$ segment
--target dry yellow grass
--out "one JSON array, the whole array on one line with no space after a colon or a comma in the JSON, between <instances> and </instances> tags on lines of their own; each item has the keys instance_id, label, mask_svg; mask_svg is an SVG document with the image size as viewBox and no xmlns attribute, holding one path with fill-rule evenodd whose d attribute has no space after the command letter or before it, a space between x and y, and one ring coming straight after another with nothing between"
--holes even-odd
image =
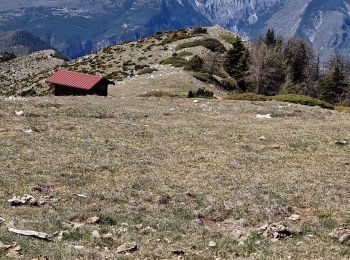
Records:
<instances>
[{"instance_id":1,"label":"dry yellow grass","mask_svg":"<svg viewBox=\"0 0 350 260\"><path fill-rule=\"evenodd\" d=\"M350 114L329 111L316 107L307 107L274 102L254 102L200 99L196 104L191 99L162 97L138 98L143 89L135 83L134 88L116 88L111 90L114 97L104 98L95 97L31 98L27 101L0 100L0 217L7 220L0 225L0 241L7 244L16 241L22 248L21 253L26 260L44 255L51 259L118 259L123 257L116 254L117 246L135 241L140 247L128 257L135 259L177 258L183 252L188 259L223 259L246 257L254 259L346 259L350 257L350 248L332 240L328 234L333 227L349 224L350 145L335 145L338 140L349 140ZM302 231L291 238L273 242L257 234L254 230L269 221L274 222L284 220L295 212L301 215L301 222L289 223ZM36 207L31 206L11 207L7 201L14 195L30 194L38 198L49 194L61 200L57 203ZM52 236L52 243L11 234L6 230L7 225L46 232ZM239 219L245 219L244 229L253 231L245 241L240 243L227 230ZM64 223L74 220L82 222L93 215L101 218L98 224L87 224L74 230ZM113 239L91 236L96 229L101 235L111 233ZM272 114L272 120L256 120L258 114ZM68 231L60 242L55 233L64 230ZM27 135L22 130L29 127L35 131ZM16 116L15 111L24 110L24 116ZM216 247L208 247L210 241L216 241ZM78 197L74 194L85 194L87 198ZM0 250L0 258L5 257L4 252ZM85 246L80 249L73 246Z\"/></svg>"}]
</instances>

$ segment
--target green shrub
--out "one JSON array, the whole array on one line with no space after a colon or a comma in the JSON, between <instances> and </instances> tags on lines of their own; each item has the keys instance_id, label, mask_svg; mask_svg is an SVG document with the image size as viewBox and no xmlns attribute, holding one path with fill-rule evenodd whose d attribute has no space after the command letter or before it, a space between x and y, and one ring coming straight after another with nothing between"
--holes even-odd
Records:
<instances>
[{"instance_id":1,"label":"green shrub","mask_svg":"<svg viewBox=\"0 0 350 260\"><path fill-rule=\"evenodd\" d=\"M147 68L142 68L144 69L139 70L138 75L150 74L156 71L158 71L157 69L153 68L145 67Z\"/></svg>"},{"instance_id":2,"label":"green shrub","mask_svg":"<svg viewBox=\"0 0 350 260\"><path fill-rule=\"evenodd\" d=\"M182 67L186 66L188 61L185 59L181 57L174 56L169 58L168 58L160 62L162 63L159 64L167 65L171 65L175 67Z\"/></svg>"},{"instance_id":3,"label":"green shrub","mask_svg":"<svg viewBox=\"0 0 350 260\"><path fill-rule=\"evenodd\" d=\"M213 74L217 76L223 78L227 78L231 76L226 72L224 68L218 68L216 69L215 70Z\"/></svg>"},{"instance_id":4,"label":"green shrub","mask_svg":"<svg viewBox=\"0 0 350 260\"><path fill-rule=\"evenodd\" d=\"M14 53L4 52L2 53L0 53L0 62L5 62L16 58L16 55Z\"/></svg>"},{"instance_id":5,"label":"green shrub","mask_svg":"<svg viewBox=\"0 0 350 260\"><path fill-rule=\"evenodd\" d=\"M219 36L221 37L220 38L225 41L231 44L235 44L234 43L236 40L236 36L231 34L224 34Z\"/></svg>"},{"instance_id":6,"label":"green shrub","mask_svg":"<svg viewBox=\"0 0 350 260\"><path fill-rule=\"evenodd\" d=\"M277 101L286 102L295 103L303 105L312 106L319 106L323 108L328 109L334 110L335 106L331 104L322 100L306 96L302 95L288 94L284 95L281 95L273 96L272 99Z\"/></svg>"},{"instance_id":7,"label":"green shrub","mask_svg":"<svg viewBox=\"0 0 350 260\"><path fill-rule=\"evenodd\" d=\"M136 65L135 66L135 70L138 70L136 71L141 70L145 68L149 68L149 65L142 65L138 64Z\"/></svg>"},{"instance_id":8,"label":"green shrub","mask_svg":"<svg viewBox=\"0 0 350 260\"><path fill-rule=\"evenodd\" d=\"M177 57L186 57L191 56L194 54L191 52L187 51L184 51L177 53Z\"/></svg>"},{"instance_id":9,"label":"green shrub","mask_svg":"<svg viewBox=\"0 0 350 260\"><path fill-rule=\"evenodd\" d=\"M214 97L214 93L211 91L209 91L204 88L200 88L196 91L192 91L191 89L188 93L188 96L186 97L191 98L197 97L200 98L212 98Z\"/></svg>"},{"instance_id":10,"label":"green shrub","mask_svg":"<svg viewBox=\"0 0 350 260\"><path fill-rule=\"evenodd\" d=\"M197 40L191 42L187 42L180 44L177 46L177 50L193 47L202 46L212 51L213 52L218 52L222 53L226 51L225 47L224 46L219 40L212 38L207 38L209 39Z\"/></svg>"},{"instance_id":11,"label":"green shrub","mask_svg":"<svg viewBox=\"0 0 350 260\"><path fill-rule=\"evenodd\" d=\"M196 55L190 59L187 63L185 67L186 70L190 70L197 71L201 70L203 65L203 59L197 55Z\"/></svg>"},{"instance_id":12,"label":"green shrub","mask_svg":"<svg viewBox=\"0 0 350 260\"><path fill-rule=\"evenodd\" d=\"M253 93L245 93L241 94L235 93L231 93L225 97L225 99L230 100L239 100L256 101L266 101L271 100L271 97L268 97L266 96Z\"/></svg>"},{"instance_id":13,"label":"green shrub","mask_svg":"<svg viewBox=\"0 0 350 260\"><path fill-rule=\"evenodd\" d=\"M195 27L192 31L191 33L194 35L197 34L206 34L208 33L208 29L203 27Z\"/></svg>"},{"instance_id":14,"label":"green shrub","mask_svg":"<svg viewBox=\"0 0 350 260\"><path fill-rule=\"evenodd\" d=\"M350 113L350 107L348 106L337 106L336 105L335 110L339 112L343 112Z\"/></svg>"},{"instance_id":15,"label":"green shrub","mask_svg":"<svg viewBox=\"0 0 350 260\"><path fill-rule=\"evenodd\" d=\"M180 32L176 32L170 35L170 36L163 40L162 44L164 45L165 44L169 44L174 42L177 41L193 37L189 35L188 35L186 31L178 31Z\"/></svg>"},{"instance_id":16,"label":"green shrub","mask_svg":"<svg viewBox=\"0 0 350 260\"><path fill-rule=\"evenodd\" d=\"M220 85L224 90L228 91L232 91L237 90L239 89L237 81L231 77L227 77L220 81Z\"/></svg>"},{"instance_id":17,"label":"green shrub","mask_svg":"<svg viewBox=\"0 0 350 260\"><path fill-rule=\"evenodd\" d=\"M199 72L195 72L194 74L193 72L193 77L194 77L199 80L203 82L210 82L212 81L212 77L207 73Z\"/></svg>"}]
</instances>

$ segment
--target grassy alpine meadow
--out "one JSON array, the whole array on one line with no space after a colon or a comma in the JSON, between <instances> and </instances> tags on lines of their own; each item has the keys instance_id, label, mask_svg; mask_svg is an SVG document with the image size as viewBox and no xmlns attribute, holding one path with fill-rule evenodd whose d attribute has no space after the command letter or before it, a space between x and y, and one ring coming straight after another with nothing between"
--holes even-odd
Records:
<instances>
[{"instance_id":1,"label":"grassy alpine meadow","mask_svg":"<svg viewBox=\"0 0 350 260\"><path fill-rule=\"evenodd\" d=\"M239 259L350 259L350 246L333 239L329 234L333 229L350 226L350 144L350 114L276 101L242 101L215 99L187 99L182 97L154 96L139 96L144 92L121 95L120 91L114 91L113 97L68 97L64 98L40 97L21 100L1 98L0 106L0 259L22 258L27 259ZM47 240L24 236L7 231L9 227L47 233ZM15 196L23 197L26 193L45 203L23 203L16 206L7 201ZM272 233L272 238L264 225L282 223L284 229ZM256 117L269 114L270 118Z\"/></svg>"}]
</instances>

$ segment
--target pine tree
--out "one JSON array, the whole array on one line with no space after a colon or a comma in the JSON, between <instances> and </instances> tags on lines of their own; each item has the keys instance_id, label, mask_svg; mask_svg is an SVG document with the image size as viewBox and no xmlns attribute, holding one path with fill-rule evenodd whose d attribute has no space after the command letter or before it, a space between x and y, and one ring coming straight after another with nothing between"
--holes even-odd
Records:
<instances>
[{"instance_id":1,"label":"pine tree","mask_svg":"<svg viewBox=\"0 0 350 260\"><path fill-rule=\"evenodd\" d=\"M275 33L273 29L268 29L267 33L266 34L264 39L264 43L268 46L276 46L277 40L275 36Z\"/></svg>"},{"instance_id":2,"label":"pine tree","mask_svg":"<svg viewBox=\"0 0 350 260\"><path fill-rule=\"evenodd\" d=\"M349 86L346 81L346 65L342 57L337 55L331 59L330 64L321 82L321 98L329 102L336 103L342 101L344 96L347 94Z\"/></svg>"},{"instance_id":3,"label":"pine tree","mask_svg":"<svg viewBox=\"0 0 350 260\"><path fill-rule=\"evenodd\" d=\"M225 69L228 74L232 77L237 80L241 80L245 75L249 68L249 52L245 45L244 44L241 38L237 36L234 42L233 43L233 47L228 51L224 66Z\"/></svg>"}]
</instances>

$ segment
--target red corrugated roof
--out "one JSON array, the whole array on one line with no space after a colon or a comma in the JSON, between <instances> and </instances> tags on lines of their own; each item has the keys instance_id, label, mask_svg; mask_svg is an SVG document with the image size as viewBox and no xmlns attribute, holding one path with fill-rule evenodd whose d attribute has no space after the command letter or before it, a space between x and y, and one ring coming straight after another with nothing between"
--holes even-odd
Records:
<instances>
[{"instance_id":1,"label":"red corrugated roof","mask_svg":"<svg viewBox=\"0 0 350 260\"><path fill-rule=\"evenodd\" d=\"M77 72L64 70L60 70L56 72L45 81L48 83L62 85L74 88L89 90L98 84L103 78L103 77L92 75Z\"/></svg>"}]
</instances>

